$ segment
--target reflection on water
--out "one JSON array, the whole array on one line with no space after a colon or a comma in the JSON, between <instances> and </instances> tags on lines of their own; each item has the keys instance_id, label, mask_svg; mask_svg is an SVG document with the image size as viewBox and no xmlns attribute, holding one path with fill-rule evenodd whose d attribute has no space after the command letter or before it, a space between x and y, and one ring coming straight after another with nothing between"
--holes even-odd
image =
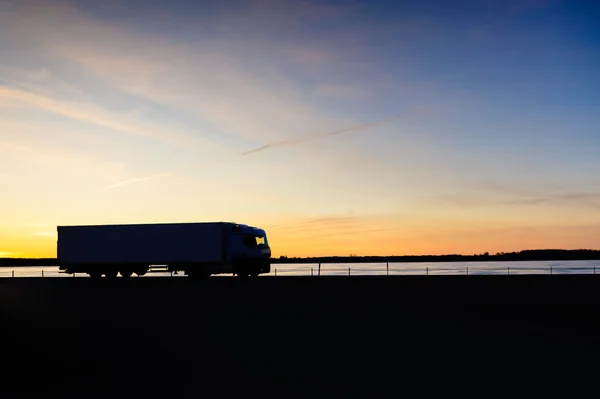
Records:
<instances>
[{"instance_id":1,"label":"reflection on water","mask_svg":"<svg viewBox=\"0 0 600 399\"><path fill-rule=\"evenodd\" d=\"M424 275L480 275L533 274L594 274L597 268L600 275L600 261L524 261L522 262L471 262L419 263L355 263L321 264L321 275ZM272 266L272 275L277 269L277 275L318 275L319 264L277 264Z\"/></svg>"},{"instance_id":2,"label":"reflection on water","mask_svg":"<svg viewBox=\"0 0 600 399\"><path fill-rule=\"evenodd\" d=\"M434 263L375 263L350 263L322 264L320 270L320 276L361 275L446 275L472 275L543 274L595 274L597 268L600 275L600 261L526 261L522 262L456 262ZM0 267L0 277L59 277L68 278L73 276L58 271L58 266L38 267ZM287 276L317 276L319 272L319 264L273 264L268 275ZM149 273L141 278L146 278L170 276L170 273L161 272L157 273ZM180 273L171 277L185 277L184 273ZM220 275L224 278L232 275ZM83 274L75 276L87 276Z\"/></svg>"}]
</instances>

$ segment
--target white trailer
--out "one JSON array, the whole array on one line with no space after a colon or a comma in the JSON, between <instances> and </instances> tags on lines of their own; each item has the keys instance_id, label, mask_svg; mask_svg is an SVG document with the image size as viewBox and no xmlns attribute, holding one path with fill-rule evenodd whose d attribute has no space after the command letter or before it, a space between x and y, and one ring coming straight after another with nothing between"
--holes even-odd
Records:
<instances>
[{"instance_id":1,"label":"white trailer","mask_svg":"<svg viewBox=\"0 0 600 399\"><path fill-rule=\"evenodd\" d=\"M235 274L241 277L254 276L270 272L270 264L271 250L264 230L246 225L227 222L207 222L201 223L128 224L118 225L58 226L57 256L60 270L70 273L86 273L95 278L103 276L113 278L120 274L124 277L129 277L134 273L141 276L147 273L152 265L165 265L167 271L182 271L187 275L193 277L207 277L213 274Z\"/></svg>"}]
</instances>

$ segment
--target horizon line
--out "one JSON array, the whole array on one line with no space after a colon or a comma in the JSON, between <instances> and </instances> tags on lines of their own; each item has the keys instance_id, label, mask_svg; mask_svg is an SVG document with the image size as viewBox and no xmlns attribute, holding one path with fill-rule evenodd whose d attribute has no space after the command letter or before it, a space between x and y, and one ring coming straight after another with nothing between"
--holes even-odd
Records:
<instances>
[{"instance_id":1,"label":"horizon line","mask_svg":"<svg viewBox=\"0 0 600 399\"><path fill-rule=\"evenodd\" d=\"M392 255L356 255L352 254L346 255L335 255L313 256L290 256L282 255L275 257L270 258L272 259L302 259L325 258L379 258L408 257L436 257L459 256L465 257L482 256L487 256L491 257L504 255L519 254L525 252L550 252L554 251L573 252L581 252L585 251L592 252L600 252L600 249L583 248L575 249L549 248L543 249L527 249L508 252L501 251L495 253L491 253L487 251L482 253L473 253L465 254L455 253L437 254L420 254ZM51 260L58 259L58 257L0 257L0 260Z\"/></svg>"}]
</instances>

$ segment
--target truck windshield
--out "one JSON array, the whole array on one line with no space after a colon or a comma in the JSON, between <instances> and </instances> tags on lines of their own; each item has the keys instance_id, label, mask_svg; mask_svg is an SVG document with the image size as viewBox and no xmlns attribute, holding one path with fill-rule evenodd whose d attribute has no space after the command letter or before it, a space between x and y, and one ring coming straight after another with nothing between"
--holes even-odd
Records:
<instances>
[{"instance_id":1,"label":"truck windshield","mask_svg":"<svg viewBox=\"0 0 600 399\"><path fill-rule=\"evenodd\" d=\"M243 240L245 246L253 248L269 248L268 246L268 242L266 236L246 235L245 235Z\"/></svg>"}]
</instances>

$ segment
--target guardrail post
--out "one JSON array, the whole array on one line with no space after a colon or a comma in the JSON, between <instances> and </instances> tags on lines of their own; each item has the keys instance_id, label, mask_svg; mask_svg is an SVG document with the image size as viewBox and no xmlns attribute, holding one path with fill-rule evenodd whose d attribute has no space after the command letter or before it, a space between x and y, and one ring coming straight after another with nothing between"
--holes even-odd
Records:
<instances>
[{"instance_id":1,"label":"guardrail post","mask_svg":"<svg viewBox=\"0 0 600 399\"><path fill-rule=\"evenodd\" d=\"M12 278L14 278L14 270L12 270Z\"/></svg>"},{"instance_id":2,"label":"guardrail post","mask_svg":"<svg viewBox=\"0 0 600 399\"><path fill-rule=\"evenodd\" d=\"M510 268L508 265L508 276L510 273Z\"/></svg>"},{"instance_id":3,"label":"guardrail post","mask_svg":"<svg viewBox=\"0 0 600 399\"><path fill-rule=\"evenodd\" d=\"M429 275L428 271L428 267L426 267L426 275L428 276Z\"/></svg>"},{"instance_id":4,"label":"guardrail post","mask_svg":"<svg viewBox=\"0 0 600 399\"><path fill-rule=\"evenodd\" d=\"M551 265L550 272L551 276L553 273L553 268Z\"/></svg>"},{"instance_id":5,"label":"guardrail post","mask_svg":"<svg viewBox=\"0 0 600 399\"><path fill-rule=\"evenodd\" d=\"M318 276L320 276L321 267L321 263L319 263L318 268Z\"/></svg>"},{"instance_id":6,"label":"guardrail post","mask_svg":"<svg viewBox=\"0 0 600 399\"><path fill-rule=\"evenodd\" d=\"M596 268L594 265L594 276L596 273Z\"/></svg>"},{"instance_id":7,"label":"guardrail post","mask_svg":"<svg viewBox=\"0 0 600 399\"><path fill-rule=\"evenodd\" d=\"M277 276L277 270L275 267L274 273L275 271L275 276Z\"/></svg>"},{"instance_id":8,"label":"guardrail post","mask_svg":"<svg viewBox=\"0 0 600 399\"><path fill-rule=\"evenodd\" d=\"M386 262L386 275L390 276L389 275L389 264L390 263Z\"/></svg>"},{"instance_id":9,"label":"guardrail post","mask_svg":"<svg viewBox=\"0 0 600 399\"><path fill-rule=\"evenodd\" d=\"M42 279L44 276L44 270L42 270L41 274L42 272Z\"/></svg>"},{"instance_id":10,"label":"guardrail post","mask_svg":"<svg viewBox=\"0 0 600 399\"><path fill-rule=\"evenodd\" d=\"M469 269L467 265L466 270L466 274L469 275Z\"/></svg>"},{"instance_id":11,"label":"guardrail post","mask_svg":"<svg viewBox=\"0 0 600 399\"><path fill-rule=\"evenodd\" d=\"M351 274L351 268L348 268L348 276L352 275Z\"/></svg>"},{"instance_id":12,"label":"guardrail post","mask_svg":"<svg viewBox=\"0 0 600 399\"><path fill-rule=\"evenodd\" d=\"M311 266L311 276L315 275L313 273L313 269Z\"/></svg>"}]
</instances>

